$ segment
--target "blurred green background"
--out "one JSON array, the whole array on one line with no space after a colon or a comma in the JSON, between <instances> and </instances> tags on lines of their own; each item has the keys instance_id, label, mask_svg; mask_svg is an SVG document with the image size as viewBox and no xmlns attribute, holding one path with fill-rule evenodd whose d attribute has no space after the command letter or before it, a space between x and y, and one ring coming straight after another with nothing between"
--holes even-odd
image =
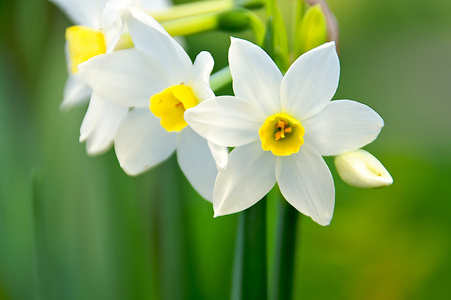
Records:
<instances>
[{"instance_id":1,"label":"blurred green background","mask_svg":"<svg viewBox=\"0 0 451 300\"><path fill-rule=\"evenodd\" d=\"M79 129L86 107L81 107L65 113L59 110L66 73L64 57L64 30L71 22L48 1L2 0L0 6L0 299L229 299L237 215L214 219L211 205L196 194L182 176L174 171L178 168L172 160L137 178L127 177L119 167L113 150L99 157L87 157L83 144L78 143ZM451 296L451 133L449 124L451 111L451 2L447 0L428 1L412 0L328 0L339 22L341 36L340 41L341 77L336 99L348 98L368 104L384 118L386 126L377 140L365 148L377 156L392 174L395 182L392 186L378 190L360 190L345 185L337 175L331 159L327 159L336 181L336 207L331 226L322 227L305 217L301 218L295 276L295 299L444 299ZM216 61L215 70L225 66L229 40L226 33L208 33L187 38L187 46L192 58L201 50L211 50ZM168 189L179 196L166 202ZM289 7L289 0L284 0L283 7Z\"/></svg>"}]
</instances>

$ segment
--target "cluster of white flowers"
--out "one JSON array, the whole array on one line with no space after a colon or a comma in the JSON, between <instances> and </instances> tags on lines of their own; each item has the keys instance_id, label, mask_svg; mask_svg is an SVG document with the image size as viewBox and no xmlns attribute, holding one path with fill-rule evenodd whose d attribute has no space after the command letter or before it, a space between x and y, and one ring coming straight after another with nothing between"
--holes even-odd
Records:
<instances>
[{"instance_id":1,"label":"cluster of white flowers","mask_svg":"<svg viewBox=\"0 0 451 300\"><path fill-rule=\"evenodd\" d=\"M255 204L278 182L281 193L292 206L321 225L329 224L333 213L335 198L334 182L331 173L322 156L337 156L337 167L341 176L350 183L362 187L376 187L390 184L392 179L380 163L375 167L374 161L361 154L359 163L368 169L353 172L353 152L371 142L377 137L384 124L382 118L368 106L349 100L331 100L338 86L339 76L339 62L334 42L327 43L300 56L284 76L271 58L259 47L245 40L233 38L229 51L229 62L235 96L215 96L208 83L214 62L209 52L200 52L193 64L183 48L165 30L159 23L140 9L166 5L152 0L119 0L87 1L54 0L77 25L69 28L66 33L69 76L62 106L68 108L90 97L89 107L80 129L80 141L86 141L89 155L105 152L113 144L121 166L127 174L137 175L164 161L176 150L180 168L194 188L206 199L213 202L215 216L239 212ZM134 48L114 51L121 36L125 31L130 34ZM382 182L375 185L373 177ZM229 154L228 147L235 147Z\"/></svg>"}]
</instances>

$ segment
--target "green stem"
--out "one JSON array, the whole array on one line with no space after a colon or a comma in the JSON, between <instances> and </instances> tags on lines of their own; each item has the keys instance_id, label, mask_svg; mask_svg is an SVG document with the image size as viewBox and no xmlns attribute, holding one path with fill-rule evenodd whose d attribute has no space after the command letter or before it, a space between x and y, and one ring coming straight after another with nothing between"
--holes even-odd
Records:
<instances>
[{"instance_id":1,"label":"green stem","mask_svg":"<svg viewBox=\"0 0 451 300\"><path fill-rule=\"evenodd\" d=\"M259 17L252 12L248 10L241 8L235 8L223 12L218 15L219 24L218 25L218 29L226 31L233 31L231 32L241 31L247 29L251 30L256 40L257 44L261 44L264 38L265 32L265 27Z\"/></svg>"},{"instance_id":2,"label":"green stem","mask_svg":"<svg viewBox=\"0 0 451 300\"><path fill-rule=\"evenodd\" d=\"M281 195L279 203L279 215L277 220L276 245L274 261L275 265L274 270L274 287L272 299L292 299L293 289L293 279L295 260L295 251L297 231L297 222L299 214L297 210L294 209Z\"/></svg>"},{"instance_id":3,"label":"green stem","mask_svg":"<svg viewBox=\"0 0 451 300\"><path fill-rule=\"evenodd\" d=\"M199 1L188 3L171 6L171 7L166 9L156 10L147 11L147 13L160 23L199 15L212 13L220 11L234 7L234 0L216 0L214 1Z\"/></svg>"},{"instance_id":4,"label":"green stem","mask_svg":"<svg viewBox=\"0 0 451 300\"><path fill-rule=\"evenodd\" d=\"M40 255L43 251L42 243L41 239L45 230L44 225L44 214L43 209L44 203L43 178L37 170L33 170L32 173L32 199L31 197L32 205L33 230L34 264L34 284L36 284L35 289L35 299L41 299L43 294L42 291L42 286L40 278L41 270L42 267L40 259Z\"/></svg>"},{"instance_id":5,"label":"green stem","mask_svg":"<svg viewBox=\"0 0 451 300\"><path fill-rule=\"evenodd\" d=\"M235 255L235 259L232 284L232 299L237 300L241 299L246 300L264 300L268 298L267 284L266 243L266 196L255 205L241 213L239 223L237 235L237 241Z\"/></svg>"},{"instance_id":6,"label":"green stem","mask_svg":"<svg viewBox=\"0 0 451 300\"><path fill-rule=\"evenodd\" d=\"M210 86L213 91L216 92L227 85L228 84L232 81L232 79L229 66L228 66L215 73L210 76Z\"/></svg>"},{"instance_id":7,"label":"green stem","mask_svg":"<svg viewBox=\"0 0 451 300\"><path fill-rule=\"evenodd\" d=\"M305 9L305 4L304 0L297 0L293 2L295 3L294 4L292 26L293 31L291 36L292 38L292 50L290 54L290 63L294 62L296 59L296 53L299 53L300 43L298 39L299 33L301 26L302 20L304 16L306 8Z\"/></svg>"},{"instance_id":8,"label":"green stem","mask_svg":"<svg viewBox=\"0 0 451 300\"><path fill-rule=\"evenodd\" d=\"M288 70L289 52L289 48L287 34L283 19L275 0L267 0L267 11L266 30L263 44L263 48L271 57L275 62L283 74Z\"/></svg>"},{"instance_id":9,"label":"green stem","mask_svg":"<svg viewBox=\"0 0 451 300\"><path fill-rule=\"evenodd\" d=\"M166 22L162 22L161 24L171 36L182 36L204 32L216 29L218 26L218 12L189 17Z\"/></svg>"},{"instance_id":10,"label":"green stem","mask_svg":"<svg viewBox=\"0 0 451 300\"><path fill-rule=\"evenodd\" d=\"M236 241L233 266L232 282L232 286L231 299L234 300L241 300L242 298L241 294L242 289L243 273L243 252L244 246L244 212L240 214L238 222Z\"/></svg>"},{"instance_id":11,"label":"green stem","mask_svg":"<svg viewBox=\"0 0 451 300\"><path fill-rule=\"evenodd\" d=\"M261 20L253 13L249 11L248 10L248 14L250 21L250 27L253 33L255 38L258 45L261 45L263 42L265 34L265 27Z\"/></svg>"},{"instance_id":12,"label":"green stem","mask_svg":"<svg viewBox=\"0 0 451 300\"><path fill-rule=\"evenodd\" d=\"M233 31L241 31L251 29L258 43L262 42L264 35L264 26L258 17L248 10L241 8L231 8L225 10L197 15L164 22L161 22L161 26L172 36L185 36L214 30ZM129 33L124 33L120 38L114 50L128 49L134 47L133 42Z\"/></svg>"},{"instance_id":13,"label":"green stem","mask_svg":"<svg viewBox=\"0 0 451 300\"><path fill-rule=\"evenodd\" d=\"M151 10L147 12L159 22L163 22L172 21L178 19L211 13L217 12L228 9L236 7L241 7L245 8L252 9L260 8L264 6L265 2L264 0L236 0L238 1L230 0L214 0L210 1L199 1L188 3L175 5L168 8L157 10Z\"/></svg>"},{"instance_id":14,"label":"green stem","mask_svg":"<svg viewBox=\"0 0 451 300\"><path fill-rule=\"evenodd\" d=\"M219 25L219 15L216 11L215 13L211 13L189 17L170 21L161 23L161 26L167 31L169 35L174 36L183 36L205 32L217 29ZM133 48L134 46L132 39L129 33L126 33L121 35L120 39L115 47L114 51L125 49Z\"/></svg>"},{"instance_id":15,"label":"green stem","mask_svg":"<svg viewBox=\"0 0 451 300\"><path fill-rule=\"evenodd\" d=\"M213 30L234 31L242 31L248 29L252 31L258 43L262 42L264 35L264 26L258 17L248 10L241 8L232 8L218 12L208 13L161 23L161 24L171 36L184 36Z\"/></svg>"}]
</instances>

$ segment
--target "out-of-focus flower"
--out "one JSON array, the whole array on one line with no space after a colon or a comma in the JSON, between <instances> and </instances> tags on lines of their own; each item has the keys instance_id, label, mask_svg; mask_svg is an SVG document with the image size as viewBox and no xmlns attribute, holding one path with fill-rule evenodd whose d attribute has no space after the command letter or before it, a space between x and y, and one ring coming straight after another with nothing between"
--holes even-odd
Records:
<instances>
[{"instance_id":1,"label":"out-of-focus flower","mask_svg":"<svg viewBox=\"0 0 451 300\"><path fill-rule=\"evenodd\" d=\"M144 9L167 7L167 0L99 0L95 1L87 0L50 0L59 6L76 25L66 28L66 57L69 73L65 88L63 101L61 105L61 109L69 109L74 106L85 103L90 98L89 107L80 130L80 142L86 141L87 154L95 155L102 153L111 147L115 130L128 111L128 107L106 101L94 93L90 87L82 80L78 73L78 65L95 56L113 51L124 30L121 15L128 6L132 5Z\"/></svg>"},{"instance_id":2,"label":"out-of-focus flower","mask_svg":"<svg viewBox=\"0 0 451 300\"><path fill-rule=\"evenodd\" d=\"M334 43L330 42L305 53L295 61L284 76L271 59L261 48L247 41L233 38L229 53L229 60L235 96L218 97L201 103L185 113L185 119L194 130L211 142L223 146L237 147L230 153L227 168L218 174L214 188L213 201L216 216L239 212L251 206L261 199L277 182L281 192L288 202L301 212L322 225L328 225L332 217L335 199L334 182L329 169L321 156L341 154L361 147L373 141L378 135L384 123L380 116L368 106L349 100L340 100L330 101L337 89L339 77L339 62Z\"/></svg>"},{"instance_id":3,"label":"out-of-focus flower","mask_svg":"<svg viewBox=\"0 0 451 300\"><path fill-rule=\"evenodd\" d=\"M123 9L131 5L143 8L159 8L167 6L167 0L99 0L95 1L87 0L49 0L58 6L69 18L75 25L66 29L66 57L68 66L69 76L64 93L64 99L61 105L62 109L67 109L73 106L84 102L89 99L92 90L79 78L78 74L77 65L92 57L103 53L112 51L121 33L122 28L120 20L120 15Z\"/></svg>"},{"instance_id":4,"label":"out-of-focus flower","mask_svg":"<svg viewBox=\"0 0 451 300\"><path fill-rule=\"evenodd\" d=\"M133 41L135 48L110 53L93 58L79 66L80 75L93 89L95 93L110 101L126 107L134 107L127 114L115 134L114 143L117 156L121 166L129 175L137 175L165 160L177 149L177 159L182 170L194 188L206 199L212 201L213 187L217 171L214 158L210 152L211 147L222 167L224 163L221 159L227 159L227 148L209 144L186 124L184 114L202 101L215 96L209 85L209 78L214 62L209 52L200 52L193 65L189 57L183 49L153 18L134 8L130 8L126 23Z\"/></svg>"},{"instance_id":5,"label":"out-of-focus flower","mask_svg":"<svg viewBox=\"0 0 451 300\"><path fill-rule=\"evenodd\" d=\"M360 188L378 188L388 186L393 183L393 179L390 174L378 159L368 152L361 149L344 153L336 156L334 161L338 172L341 178L350 185Z\"/></svg>"}]
</instances>

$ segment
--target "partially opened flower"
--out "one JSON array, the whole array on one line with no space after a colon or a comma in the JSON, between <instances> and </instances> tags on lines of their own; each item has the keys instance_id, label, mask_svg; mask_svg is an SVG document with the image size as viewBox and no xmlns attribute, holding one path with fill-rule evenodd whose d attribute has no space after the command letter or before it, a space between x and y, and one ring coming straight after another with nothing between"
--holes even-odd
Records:
<instances>
[{"instance_id":1,"label":"partially opened flower","mask_svg":"<svg viewBox=\"0 0 451 300\"><path fill-rule=\"evenodd\" d=\"M193 131L184 120L184 113L204 100L215 96L209 85L209 77L214 64L213 59L208 52L201 52L193 64L184 50L153 18L134 8L130 8L126 23L136 48L114 52L96 57L80 65L79 70L81 75L98 95L120 105L134 108L129 111L116 132L114 142L116 153L121 166L129 175L137 175L167 159L176 149L179 165L194 188L205 198L211 202L214 182L217 172L216 165L206 140ZM227 157L226 148L210 145L220 157Z\"/></svg>"},{"instance_id":2,"label":"partially opened flower","mask_svg":"<svg viewBox=\"0 0 451 300\"><path fill-rule=\"evenodd\" d=\"M194 130L210 141L218 145L236 147L230 154L228 164L225 170L219 173L215 184L213 202L216 216L238 212L251 206L263 197L277 182L281 192L288 202L298 210L322 225L329 225L333 214L335 193L333 179L329 169L321 155L336 155L362 147L375 139L383 126L383 119L369 107L354 101L346 100L330 101L337 89L339 78L339 62L333 42L325 44L306 53L296 60L284 76L271 59L261 48L247 41L233 38L229 53L229 60L235 96L218 97L204 102L186 112L185 119Z\"/></svg>"},{"instance_id":3,"label":"partially opened flower","mask_svg":"<svg viewBox=\"0 0 451 300\"><path fill-rule=\"evenodd\" d=\"M122 13L128 6L133 5L145 9L166 7L167 0L101 0L97 1L77 0L50 0L61 8L76 25L66 28L66 56L69 74L64 91L64 97L61 107L67 109L80 104L84 104L87 100L91 98L89 107L80 131L80 142L86 141L87 152L92 155L102 153L111 147L115 130L128 111L128 108L105 100L93 93L91 88L83 81L78 73L78 65L93 57L113 51L123 31Z\"/></svg>"}]
</instances>

